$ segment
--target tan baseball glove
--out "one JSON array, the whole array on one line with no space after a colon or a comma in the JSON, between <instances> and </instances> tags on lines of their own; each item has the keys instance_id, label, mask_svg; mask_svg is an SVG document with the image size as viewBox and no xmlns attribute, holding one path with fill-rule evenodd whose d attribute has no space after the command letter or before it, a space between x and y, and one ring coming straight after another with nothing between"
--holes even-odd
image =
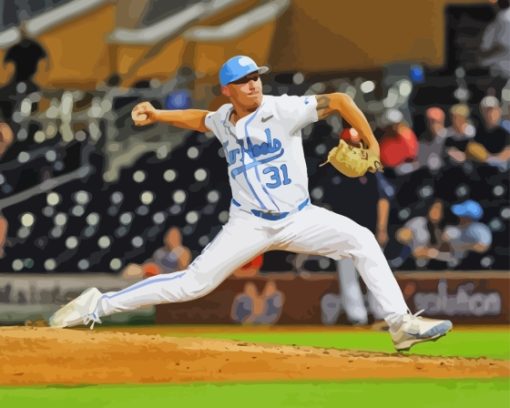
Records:
<instances>
[{"instance_id":1,"label":"tan baseball glove","mask_svg":"<svg viewBox=\"0 0 510 408\"><path fill-rule=\"evenodd\" d=\"M340 140L339 145L330 150L327 160L323 165L330 163L340 172L345 175L352 178L360 177L364 175L368 172L374 173L383 169L379 157L364 147L363 146L357 147L350 145L343 140Z\"/></svg>"}]
</instances>

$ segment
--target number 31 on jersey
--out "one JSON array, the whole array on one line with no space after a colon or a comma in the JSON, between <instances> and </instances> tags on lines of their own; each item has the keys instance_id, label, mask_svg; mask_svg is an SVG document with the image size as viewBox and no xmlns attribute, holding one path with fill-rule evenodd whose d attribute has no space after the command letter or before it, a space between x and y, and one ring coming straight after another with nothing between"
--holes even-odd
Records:
<instances>
[{"instance_id":1,"label":"number 31 on jersey","mask_svg":"<svg viewBox=\"0 0 510 408\"><path fill-rule=\"evenodd\" d=\"M283 184L284 185L289 185L292 181L288 175L287 166L288 165L284 164L278 167L274 166L267 167L263 170L263 174L269 174L271 178L272 182L266 183L266 187L274 189L279 187Z\"/></svg>"}]
</instances>

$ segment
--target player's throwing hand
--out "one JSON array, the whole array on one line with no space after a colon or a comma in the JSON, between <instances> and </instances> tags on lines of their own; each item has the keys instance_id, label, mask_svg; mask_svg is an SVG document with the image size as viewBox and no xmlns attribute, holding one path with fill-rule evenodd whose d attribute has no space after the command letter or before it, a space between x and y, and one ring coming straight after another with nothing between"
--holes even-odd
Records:
<instances>
[{"instance_id":1,"label":"player's throwing hand","mask_svg":"<svg viewBox=\"0 0 510 408\"><path fill-rule=\"evenodd\" d=\"M157 121L157 111L151 103L147 102L143 102L136 105L131 112L131 116L133 121L136 126L143 126L152 124Z\"/></svg>"}]
</instances>

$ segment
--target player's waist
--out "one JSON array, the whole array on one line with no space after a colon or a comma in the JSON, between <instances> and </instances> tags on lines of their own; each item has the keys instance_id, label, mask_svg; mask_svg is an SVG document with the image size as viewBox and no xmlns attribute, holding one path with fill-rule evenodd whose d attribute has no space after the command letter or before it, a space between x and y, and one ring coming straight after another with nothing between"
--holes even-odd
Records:
<instances>
[{"instance_id":1,"label":"player's waist","mask_svg":"<svg viewBox=\"0 0 510 408\"><path fill-rule=\"evenodd\" d=\"M290 210L286 211L281 211L265 210L250 208L246 208L239 203L234 199L232 199L232 204L237 208L243 211L248 212L256 217L268 220L274 221L281 220L304 209L308 205L310 204L310 200L308 196L294 208Z\"/></svg>"}]
</instances>

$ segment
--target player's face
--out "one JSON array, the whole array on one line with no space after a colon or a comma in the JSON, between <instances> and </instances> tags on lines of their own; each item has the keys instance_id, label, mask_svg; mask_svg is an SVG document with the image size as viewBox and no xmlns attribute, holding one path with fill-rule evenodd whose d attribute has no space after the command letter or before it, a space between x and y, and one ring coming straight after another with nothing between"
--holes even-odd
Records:
<instances>
[{"instance_id":1,"label":"player's face","mask_svg":"<svg viewBox=\"0 0 510 408\"><path fill-rule=\"evenodd\" d=\"M223 87L222 91L224 95L230 98L234 104L240 105L247 109L255 108L261 105L262 99L262 84L260 76L257 72L255 72L248 75Z\"/></svg>"}]
</instances>

